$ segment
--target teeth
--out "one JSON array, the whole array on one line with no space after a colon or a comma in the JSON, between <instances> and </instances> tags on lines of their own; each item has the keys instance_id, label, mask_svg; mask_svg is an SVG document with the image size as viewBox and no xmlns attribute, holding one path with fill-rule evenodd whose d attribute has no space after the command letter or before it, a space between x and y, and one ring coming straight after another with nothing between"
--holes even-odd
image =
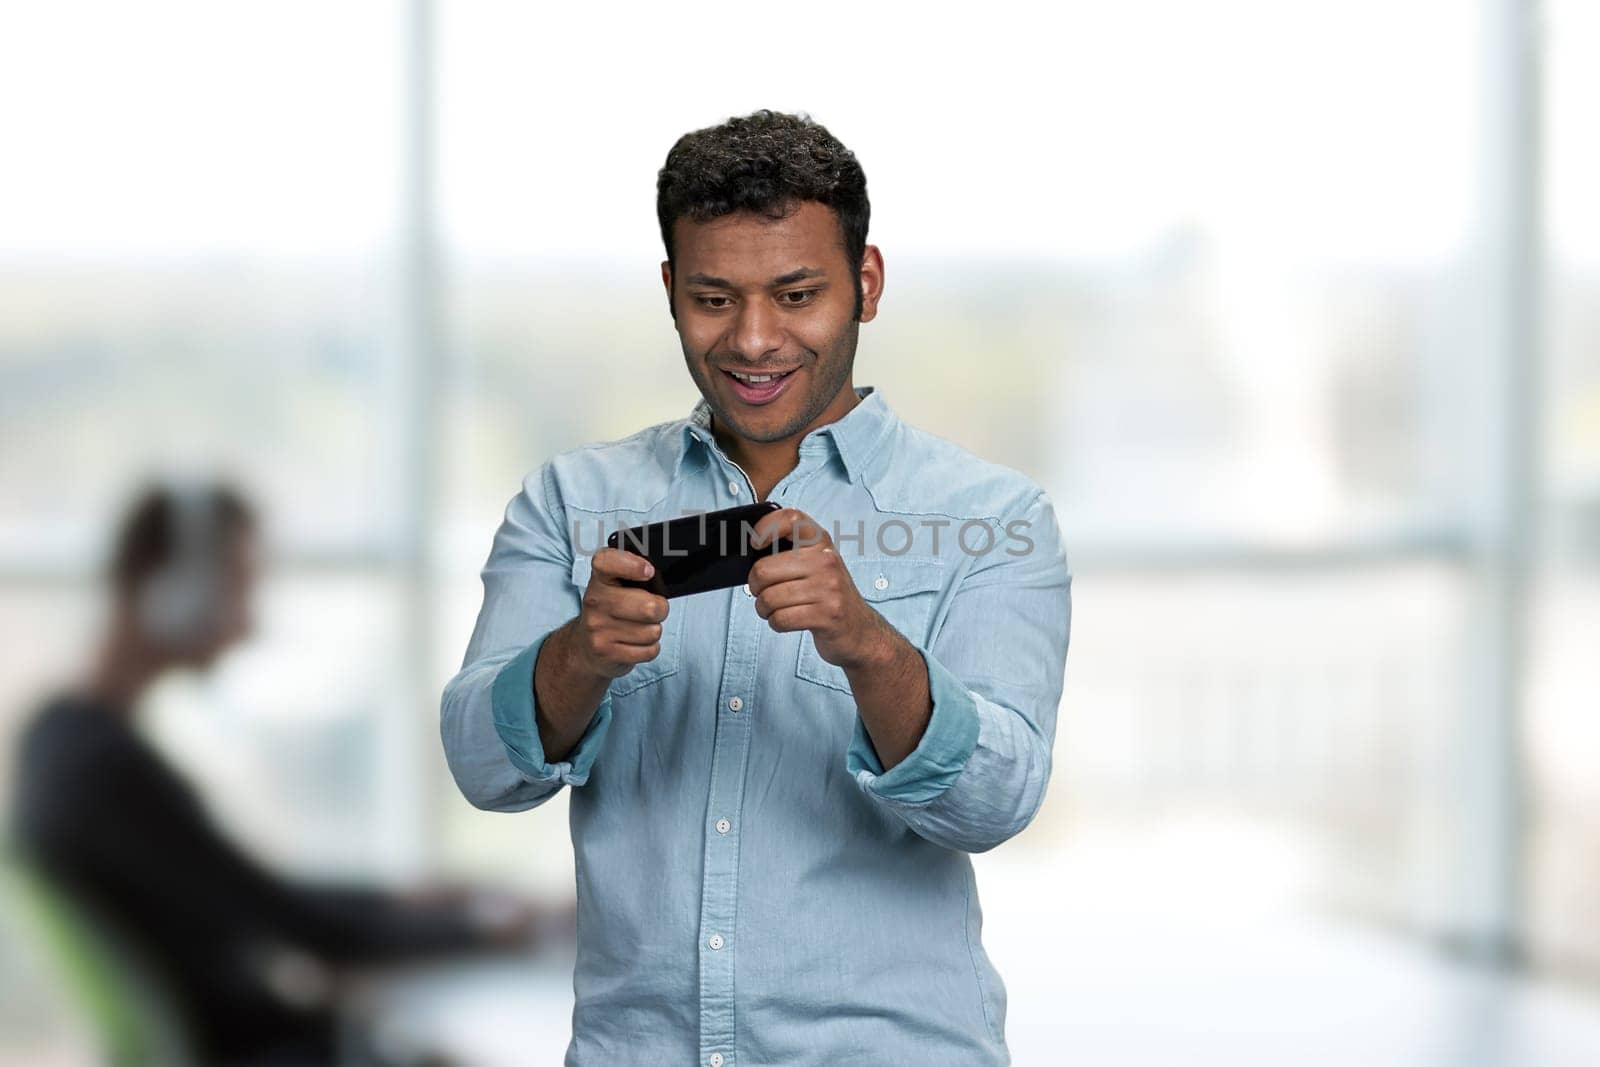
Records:
<instances>
[{"instance_id":1,"label":"teeth","mask_svg":"<svg viewBox=\"0 0 1600 1067\"><path fill-rule=\"evenodd\" d=\"M728 372L742 381L758 384L768 382L783 376L781 375L745 375L734 372Z\"/></svg>"}]
</instances>

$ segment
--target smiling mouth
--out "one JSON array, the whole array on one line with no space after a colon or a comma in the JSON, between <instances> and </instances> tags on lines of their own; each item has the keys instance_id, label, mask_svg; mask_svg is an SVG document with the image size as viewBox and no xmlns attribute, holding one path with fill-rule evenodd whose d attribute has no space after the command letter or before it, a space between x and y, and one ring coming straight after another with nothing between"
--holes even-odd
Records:
<instances>
[{"instance_id":1,"label":"smiling mouth","mask_svg":"<svg viewBox=\"0 0 1600 1067\"><path fill-rule=\"evenodd\" d=\"M727 374L746 384L761 385L784 378L793 373L793 369L781 372L768 372L760 374L736 372L724 369Z\"/></svg>"},{"instance_id":2,"label":"smiling mouth","mask_svg":"<svg viewBox=\"0 0 1600 1067\"><path fill-rule=\"evenodd\" d=\"M723 369L723 373L727 376L737 397L748 404L765 404L776 398L785 388L787 382L796 368L788 371L757 374L739 372Z\"/></svg>"}]
</instances>

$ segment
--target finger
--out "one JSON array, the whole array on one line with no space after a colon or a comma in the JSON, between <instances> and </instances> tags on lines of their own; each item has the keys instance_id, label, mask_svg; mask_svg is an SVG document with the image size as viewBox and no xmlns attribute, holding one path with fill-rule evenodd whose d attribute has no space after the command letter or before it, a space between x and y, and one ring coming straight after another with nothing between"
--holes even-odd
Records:
<instances>
[{"instance_id":1,"label":"finger","mask_svg":"<svg viewBox=\"0 0 1600 1067\"><path fill-rule=\"evenodd\" d=\"M822 623L815 604L803 604L779 609L767 617L766 621L773 630L779 632L792 632L813 629Z\"/></svg>"},{"instance_id":2,"label":"finger","mask_svg":"<svg viewBox=\"0 0 1600 1067\"><path fill-rule=\"evenodd\" d=\"M609 584L619 584L622 579L642 581L648 579L653 573L653 566L644 557L632 552L607 547L599 550L592 556L592 569L594 574Z\"/></svg>"},{"instance_id":3,"label":"finger","mask_svg":"<svg viewBox=\"0 0 1600 1067\"><path fill-rule=\"evenodd\" d=\"M617 643L610 646L605 658L617 663L636 664L653 660L660 654L660 646L658 642L647 645L634 645Z\"/></svg>"},{"instance_id":4,"label":"finger","mask_svg":"<svg viewBox=\"0 0 1600 1067\"><path fill-rule=\"evenodd\" d=\"M798 547L817 543L822 530L808 515L796 508L781 508L763 517L753 529L752 548L763 549L774 546L779 539L786 539Z\"/></svg>"},{"instance_id":5,"label":"finger","mask_svg":"<svg viewBox=\"0 0 1600 1067\"><path fill-rule=\"evenodd\" d=\"M758 615L764 619L768 619L779 610L815 603L819 599L818 592L812 584L802 579L771 584L755 597L755 607Z\"/></svg>"},{"instance_id":6,"label":"finger","mask_svg":"<svg viewBox=\"0 0 1600 1067\"><path fill-rule=\"evenodd\" d=\"M779 538L787 538L798 548L824 544L831 545L831 540L822 525L797 508L781 508L761 518L753 528L752 547L760 549L767 547Z\"/></svg>"},{"instance_id":7,"label":"finger","mask_svg":"<svg viewBox=\"0 0 1600 1067\"><path fill-rule=\"evenodd\" d=\"M833 565L829 558L830 550L817 546L776 553L757 560L752 566L748 579L751 594L758 595L769 586L781 582L789 582L823 573Z\"/></svg>"},{"instance_id":8,"label":"finger","mask_svg":"<svg viewBox=\"0 0 1600 1067\"><path fill-rule=\"evenodd\" d=\"M662 626L658 623L633 623L614 622L604 630L605 638L618 645L627 646L647 646L658 642L662 635Z\"/></svg>"},{"instance_id":9,"label":"finger","mask_svg":"<svg viewBox=\"0 0 1600 1067\"><path fill-rule=\"evenodd\" d=\"M646 590L623 587L604 586L590 591L586 604L592 612L609 619L637 623L658 623L666 619L670 613L670 604L667 598Z\"/></svg>"}]
</instances>

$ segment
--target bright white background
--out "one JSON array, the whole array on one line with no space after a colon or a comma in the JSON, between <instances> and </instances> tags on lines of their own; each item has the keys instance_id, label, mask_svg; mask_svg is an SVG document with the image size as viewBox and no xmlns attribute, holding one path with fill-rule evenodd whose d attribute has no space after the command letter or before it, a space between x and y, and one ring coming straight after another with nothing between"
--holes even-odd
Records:
<instances>
[{"instance_id":1,"label":"bright white background","mask_svg":"<svg viewBox=\"0 0 1600 1067\"><path fill-rule=\"evenodd\" d=\"M149 469L202 465L237 477L268 516L274 547L260 638L207 679L174 679L151 701L151 728L243 838L287 869L397 881L438 874L499 878L553 898L572 891L564 800L520 817L477 813L453 792L436 742L437 691L460 665L495 524L524 473L554 451L686 414L696 399L660 296L654 174L678 134L759 107L809 111L864 162L889 283L880 319L864 330L854 381L878 386L904 417L1029 474L1052 491L1076 575L1074 629L1051 794L1034 827L979 863L990 950L1008 983L1017 1062L1214 1063L1341 1063L1595 1063L1600 750L1593 643L1600 621L1600 155L1592 134L1600 19L1584 1L1134 2L688 9L461 3L50 3L0 19L0 733L10 734L48 686L83 662L96 629L95 568L122 495ZM567 984L510 975L465 1005L545 997L506 1037L561 1048ZM1524 966L1484 969L1514 949Z\"/></svg>"}]
</instances>

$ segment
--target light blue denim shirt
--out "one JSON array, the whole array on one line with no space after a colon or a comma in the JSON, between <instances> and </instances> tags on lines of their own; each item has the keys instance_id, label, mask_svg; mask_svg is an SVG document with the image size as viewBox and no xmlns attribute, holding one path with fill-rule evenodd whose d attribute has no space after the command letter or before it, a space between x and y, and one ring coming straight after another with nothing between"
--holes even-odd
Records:
<instances>
[{"instance_id":1,"label":"light blue denim shirt","mask_svg":"<svg viewBox=\"0 0 1600 1067\"><path fill-rule=\"evenodd\" d=\"M461 669L442 692L442 741L455 782L476 807L504 812L534 809L568 785L579 913L570 1067L695 1064L717 1067L857 1063L963 1067L1005 1063L1006 989L981 944L982 919L970 856L1008 840L1030 823L1045 796L1069 636L1070 576L1050 498L1028 478L900 421L874 386L847 415L804 436L796 466L769 494L827 527L864 598L925 657L934 710L918 748L885 774L858 714L844 670L821 659L808 632L774 633L741 587L671 599L658 657L612 682L585 735L565 761L547 763L537 734L531 676L544 636L578 614L594 551L618 528L754 502L752 483L715 442L703 399L688 417L559 454L529 474L506 510L482 574L485 596Z\"/></svg>"}]
</instances>

